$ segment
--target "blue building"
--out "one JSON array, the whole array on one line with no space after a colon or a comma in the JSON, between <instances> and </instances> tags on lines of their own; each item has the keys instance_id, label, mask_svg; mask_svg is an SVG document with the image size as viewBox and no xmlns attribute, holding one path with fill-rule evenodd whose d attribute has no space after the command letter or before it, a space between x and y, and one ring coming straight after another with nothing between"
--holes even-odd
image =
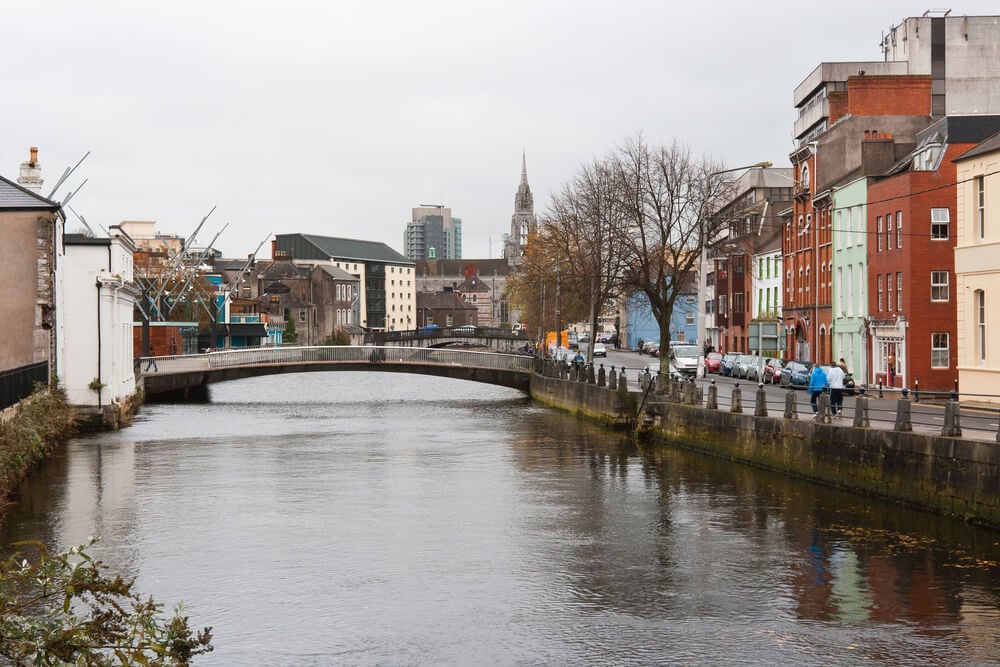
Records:
<instances>
[{"instance_id":1,"label":"blue building","mask_svg":"<svg viewBox=\"0 0 1000 667\"><path fill-rule=\"evenodd\" d=\"M651 311L648 298L644 292L635 291L626 298L627 322L625 346L629 349L635 349L640 339L644 341L660 341L660 329ZM695 293L679 295L674 304L670 327L670 340L674 341L697 342L697 298Z\"/></svg>"}]
</instances>

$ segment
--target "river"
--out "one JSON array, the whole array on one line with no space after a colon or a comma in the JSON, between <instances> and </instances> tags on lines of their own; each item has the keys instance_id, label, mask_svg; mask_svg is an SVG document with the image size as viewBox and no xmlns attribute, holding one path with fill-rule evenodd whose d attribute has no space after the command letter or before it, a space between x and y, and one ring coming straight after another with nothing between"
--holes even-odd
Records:
<instances>
[{"instance_id":1,"label":"river","mask_svg":"<svg viewBox=\"0 0 1000 667\"><path fill-rule=\"evenodd\" d=\"M210 404L147 404L129 429L76 439L24 485L23 499L4 527L4 542L35 537L62 549L100 536L92 552L169 607L182 599L194 627L213 626L216 651L195 661L199 665L566 665L678 664L717 665L997 664L1000 660L1000 533L674 448L637 446L632 440L531 403L515 391L467 382L406 374L330 372L257 378L213 386Z\"/></svg>"}]
</instances>

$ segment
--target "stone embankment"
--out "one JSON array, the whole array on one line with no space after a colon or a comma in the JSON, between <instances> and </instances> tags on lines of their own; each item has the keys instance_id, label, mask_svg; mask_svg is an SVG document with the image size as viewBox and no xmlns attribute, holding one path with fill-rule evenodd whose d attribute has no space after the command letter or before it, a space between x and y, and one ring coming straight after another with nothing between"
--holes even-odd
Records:
<instances>
[{"instance_id":1,"label":"stone embankment","mask_svg":"<svg viewBox=\"0 0 1000 667\"><path fill-rule=\"evenodd\" d=\"M908 422L910 403L905 397L899 401L896 421L877 425L867 419L867 409L858 411L859 418L849 421L830 418L828 400L821 400L821 412L798 417L793 395L784 413L768 415L766 409L743 412L737 399L719 409L714 385L704 397L701 387L692 383L651 386L648 391L628 391L628 380L600 383L583 371L578 374L545 366L531 381L531 396L538 401L609 426L632 426L643 439L675 445L862 493L870 494L1000 529L1000 443L963 438L957 428L952 436L913 431Z\"/></svg>"}]
</instances>

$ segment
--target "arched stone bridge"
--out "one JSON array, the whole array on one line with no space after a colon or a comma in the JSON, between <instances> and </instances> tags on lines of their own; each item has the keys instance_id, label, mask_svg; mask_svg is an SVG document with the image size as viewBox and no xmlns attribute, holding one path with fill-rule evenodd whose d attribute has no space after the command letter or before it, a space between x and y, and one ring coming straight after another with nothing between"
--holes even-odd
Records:
<instances>
[{"instance_id":1,"label":"arched stone bridge","mask_svg":"<svg viewBox=\"0 0 1000 667\"><path fill-rule=\"evenodd\" d=\"M227 350L202 354L138 359L137 376L147 397L166 399L198 398L207 395L207 386L214 383L251 377L276 374L321 371L366 371L415 373L475 381L505 386L528 392L534 361L531 356L466 350L385 346L324 346L320 347L264 347Z\"/></svg>"},{"instance_id":2,"label":"arched stone bridge","mask_svg":"<svg viewBox=\"0 0 1000 667\"><path fill-rule=\"evenodd\" d=\"M488 348L501 352L518 353L530 342L527 332L501 328L478 327L467 325L456 327L429 327L413 330L366 333L364 340L366 345L402 347L430 347L434 348L453 347L479 347Z\"/></svg>"}]
</instances>

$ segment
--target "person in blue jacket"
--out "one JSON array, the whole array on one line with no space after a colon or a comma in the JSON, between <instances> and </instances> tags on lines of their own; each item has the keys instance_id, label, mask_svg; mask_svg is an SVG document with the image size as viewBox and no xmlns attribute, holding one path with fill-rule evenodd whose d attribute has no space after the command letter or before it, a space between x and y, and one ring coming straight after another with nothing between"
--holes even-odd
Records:
<instances>
[{"instance_id":1,"label":"person in blue jacket","mask_svg":"<svg viewBox=\"0 0 1000 667\"><path fill-rule=\"evenodd\" d=\"M808 391L810 395L810 404L814 413L818 413L818 406L817 401L820 394L822 394L829 385L827 375L817 363L812 370L809 379Z\"/></svg>"}]
</instances>

